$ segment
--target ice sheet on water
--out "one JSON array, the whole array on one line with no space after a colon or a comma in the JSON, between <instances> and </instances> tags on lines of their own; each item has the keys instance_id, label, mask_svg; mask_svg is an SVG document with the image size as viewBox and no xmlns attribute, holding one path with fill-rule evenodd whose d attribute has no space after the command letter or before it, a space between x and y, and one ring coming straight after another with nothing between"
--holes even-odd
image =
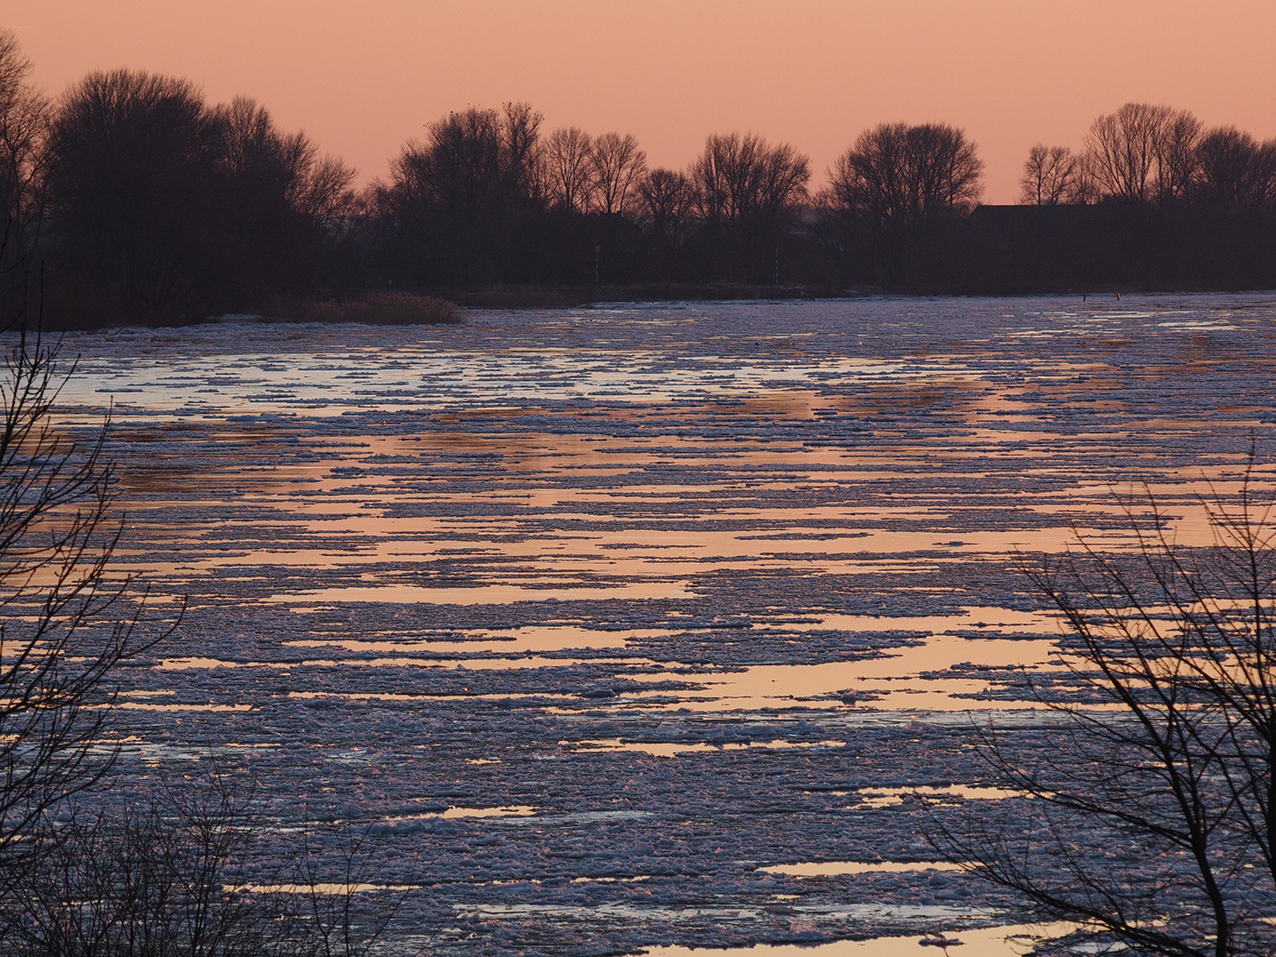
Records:
<instances>
[{"instance_id":1,"label":"ice sheet on water","mask_svg":"<svg viewBox=\"0 0 1276 957\"><path fill-rule=\"evenodd\" d=\"M121 562L163 596L189 595L188 617L176 638L121 675L128 704L115 723L132 789L211 758L258 780L267 845L284 854L306 816L378 832L373 883L422 887L405 898L407 952L587 954L599 939L618 951L663 944L742 946L942 929L974 946L1006 901L960 874L910 869L802 876L758 870L777 862L927 862L921 812L1021 823L1024 803L996 790L970 755L971 709L1030 740L1048 733L1048 716L1027 708L1017 666L1032 667L1050 694L1074 694L1054 655L1058 626L1016 572L1016 553L1060 552L1078 528L1107 551L1129 542L1109 491L1146 479L1187 541L1206 531L1193 497L1207 479L1231 488L1252 436L1270 446L1276 325L1268 295L1131 297L1095 306L1070 298L682 304L473 314L463 326L408 329L237 324L68 336L64 349L82 360L63 393L63 429L88 432L116 394L112 441L128 516Z\"/></svg>"}]
</instances>

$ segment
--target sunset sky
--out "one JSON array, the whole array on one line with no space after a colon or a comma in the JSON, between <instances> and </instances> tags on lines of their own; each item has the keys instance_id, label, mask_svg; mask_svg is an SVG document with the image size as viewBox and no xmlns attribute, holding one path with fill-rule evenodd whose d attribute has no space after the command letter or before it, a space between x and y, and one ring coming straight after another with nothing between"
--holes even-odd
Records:
<instances>
[{"instance_id":1,"label":"sunset sky","mask_svg":"<svg viewBox=\"0 0 1276 957\"><path fill-rule=\"evenodd\" d=\"M1276 7L1274 0L747 0L361 0L4 0L0 25L14 29L40 86L54 95L90 70L126 67L189 77L215 102L245 93L266 105L284 129L304 129L326 150L358 168L362 181L387 175L389 157L447 111L525 99L545 114L545 131L561 125L636 134L652 165L685 167L711 132L749 131L792 144L811 157L815 185L861 130L880 121L942 121L965 127L987 164L986 202L1012 202L1025 153L1035 142L1079 146L1092 118L1134 99L1192 109L1207 125L1234 124L1262 139L1276 138Z\"/></svg>"}]
</instances>

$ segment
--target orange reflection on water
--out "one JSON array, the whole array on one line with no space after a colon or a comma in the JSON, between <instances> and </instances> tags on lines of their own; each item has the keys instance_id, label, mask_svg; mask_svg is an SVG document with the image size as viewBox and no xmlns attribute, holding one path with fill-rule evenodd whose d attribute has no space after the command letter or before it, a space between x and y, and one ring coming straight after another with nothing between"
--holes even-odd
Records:
<instances>
[{"instance_id":1,"label":"orange reflection on water","mask_svg":"<svg viewBox=\"0 0 1276 957\"><path fill-rule=\"evenodd\" d=\"M760 872L799 877L822 877L882 873L905 873L919 871L961 871L967 869L962 865L950 862L930 861L904 862L879 861L873 862L829 861L782 865L772 865L758 868Z\"/></svg>"},{"instance_id":2,"label":"orange reflection on water","mask_svg":"<svg viewBox=\"0 0 1276 957\"><path fill-rule=\"evenodd\" d=\"M580 753L613 752L643 753L658 757L675 757L683 754L710 753L727 751L805 749L817 747L844 747L845 741L829 740L814 742L794 742L778 739L769 741L731 742L720 744L700 742L663 742L625 741L620 738L606 739L587 739L576 742L560 741L560 745Z\"/></svg>"},{"instance_id":3,"label":"orange reflection on water","mask_svg":"<svg viewBox=\"0 0 1276 957\"><path fill-rule=\"evenodd\" d=\"M694 593L682 583L655 581L635 581L600 587L588 587L576 585L531 587L502 584L485 585L473 587L432 587L394 584L362 587L337 587L270 596L261 600L267 604L286 604L363 602L396 604L421 603L467 605L506 604L552 600L599 600L611 598L654 599L679 599L693 597Z\"/></svg>"},{"instance_id":4,"label":"orange reflection on water","mask_svg":"<svg viewBox=\"0 0 1276 957\"><path fill-rule=\"evenodd\" d=\"M975 695L988 689L988 679L921 677L922 672L942 671L963 664L994 667L1022 667L1034 671L1058 670L1064 666L1051 662L1057 655L1056 643L1048 640L970 639L940 633L919 644L892 651L877 659L809 664L764 665L708 676L688 676L668 673L632 675L634 681L692 680L701 685L699 690L674 692L677 700L660 706L670 710L685 707L704 712L797 707L829 707L828 699L849 690L863 694L882 695L869 704L873 709L956 711L970 710L973 702L953 695ZM1033 701L997 701L994 707L1009 709L1041 707ZM651 692L667 698L671 692Z\"/></svg>"},{"instance_id":5,"label":"orange reflection on water","mask_svg":"<svg viewBox=\"0 0 1276 957\"><path fill-rule=\"evenodd\" d=\"M625 647L629 638L662 637L672 633L664 629L634 629L618 631L603 631L565 624L540 626L527 625L502 633L479 628L467 631L468 639L463 641L426 639L406 640L402 637L387 640L371 635L365 637L297 640L285 642L285 646L306 648L335 647L351 651L464 653L511 654L541 653L585 648L599 650Z\"/></svg>"}]
</instances>

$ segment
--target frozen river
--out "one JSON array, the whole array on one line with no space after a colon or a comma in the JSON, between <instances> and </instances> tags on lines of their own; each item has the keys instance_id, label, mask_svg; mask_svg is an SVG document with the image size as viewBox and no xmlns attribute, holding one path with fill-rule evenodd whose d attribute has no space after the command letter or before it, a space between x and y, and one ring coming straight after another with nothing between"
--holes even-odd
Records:
<instances>
[{"instance_id":1,"label":"frozen river","mask_svg":"<svg viewBox=\"0 0 1276 957\"><path fill-rule=\"evenodd\" d=\"M1208 538L1196 497L1209 481L1232 488L1253 438L1264 462L1273 452L1276 301L1267 295L876 301L623 305L564 311L473 312L456 328L234 325L68 335L63 351L82 358L60 401L68 427L90 426L113 401L110 449L119 464L127 526L120 562L149 581L156 606L188 596L181 632L124 675L124 707L115 726L139 775L182 774L207 758L256 781L264 831L284 842L302 819L372 832L375 883L409 886L395 939L444 953L622 954L642 947L782 944L966 929L968 957L1000 952L980 928L1014 921L984 885L933 862L918 793L940 814L1015 815L1023 802L992 787L971 752L972 724L996 720L1026 735L1045 735L1043 712L1023 699L1020 665L1050 674L1059 627L1015 568L1017 557L1064 550L1076 531L1106 550L1129 543L1113 494L1147 482L1187 543Z\"/></svg>"}]
</instances>

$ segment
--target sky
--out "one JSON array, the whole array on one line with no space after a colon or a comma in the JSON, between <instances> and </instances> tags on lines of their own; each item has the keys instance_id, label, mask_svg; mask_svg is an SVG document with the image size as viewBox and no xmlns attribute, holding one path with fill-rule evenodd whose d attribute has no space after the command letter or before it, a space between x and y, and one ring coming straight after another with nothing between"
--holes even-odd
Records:
<instances>
[{"instance_id":1,"label":"sky","mask_svg":"<svg viewBox=\"0 0 1276 957\"><path fill-rule=\"evenodd\" d=\"M965 129L986 163L986 203L1013 203L1027 150L1036 143L1080 147L1093 118L1134 100L1190 109L1208 125L1233 124L1262 139L1276 138L1276 0L675 0L59 0L0 0L0 26L14 30L40 87L55 96L93 69L127 68L187 77L214 103L247 94L267 107L283 130L303 130L324 149L357 168L361 182L387 177L390 160L408 139L424 137L427 125L453 110L525 100L545 115L543 131L572 124L594 133L634 133L652 165L683 169L700 151L708 133L753 132L809 155L815 187L862 130L881 122L945 122Z\"/></svg>"}]
</instances>

